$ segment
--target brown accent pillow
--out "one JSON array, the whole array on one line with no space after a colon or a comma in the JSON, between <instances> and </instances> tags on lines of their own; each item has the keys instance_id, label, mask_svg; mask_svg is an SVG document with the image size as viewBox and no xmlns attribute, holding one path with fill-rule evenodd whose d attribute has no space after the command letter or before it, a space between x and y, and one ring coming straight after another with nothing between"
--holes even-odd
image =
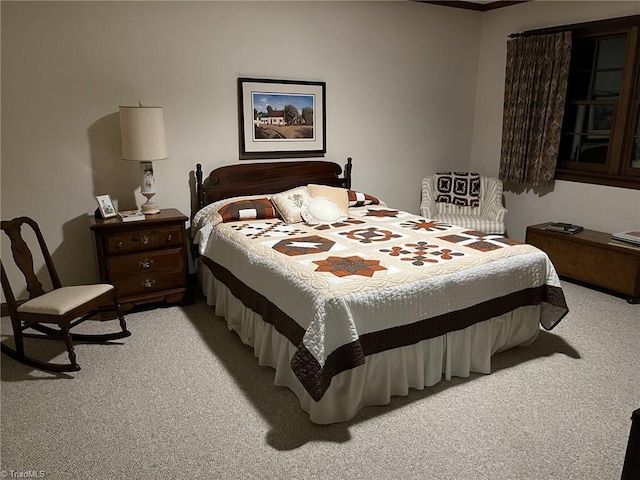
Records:
<instances>
[{"instance_id":1,"label":"brown accent pillow","mask_svg":"<svg viewBox=\"0 0 640 480\"><path fill-rule=\"evenodd\" d=\"M224 222L253 219L269 219L278 217L271 201L267 198L260 198L258 199L253 199L241 200L226 204L219 208L218 212L221 216Z\"/></svg>"},{"instance_id":2,"label":"brown accent pillow","mask_svg":"<svg viewBox=\"0 0 640 480\"><path fill-rule=\"evenodd\" d=\"M380 203L379 199L373 196L363 193L351 190L348 190L349 207L359 207L369 205L379 205Z\"/></svg>"}]
</instances>

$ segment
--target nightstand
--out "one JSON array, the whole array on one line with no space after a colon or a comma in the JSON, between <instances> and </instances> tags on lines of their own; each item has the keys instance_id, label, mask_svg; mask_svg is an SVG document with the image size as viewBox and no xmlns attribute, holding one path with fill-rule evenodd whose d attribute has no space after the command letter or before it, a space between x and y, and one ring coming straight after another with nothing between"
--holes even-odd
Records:
<instances>
[{"instance_id":1,"label":"nightstand","mask_svg":"<svg viewBox=\"0 0 640 480\"><path fill-rule=\"evenodd\" d=\"M191 303L191 296L187 286L188 276L187 236L185 228L186 216L176 209L163 209L160 213L148 216L143 220L124 222L117 218L99 219L90 219L90 228L94 233L99 271L101 281L115 285L119 293L123 310L130 310L139 305L156 302L160 302L184 304Z\"/></svg>"}]
</instances>

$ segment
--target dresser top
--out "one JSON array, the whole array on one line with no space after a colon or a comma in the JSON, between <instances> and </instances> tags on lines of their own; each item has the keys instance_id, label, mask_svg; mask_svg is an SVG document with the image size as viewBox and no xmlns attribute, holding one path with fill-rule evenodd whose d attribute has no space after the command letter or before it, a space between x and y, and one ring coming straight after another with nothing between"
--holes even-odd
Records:
<instances>
[{"instance_id":1,"label":"dresser top","mask_svg":"<svg viewBox=\"0 0 640 480\"><path fill-rule=\"evenodd\" d=\"M158 214L146 215L144 220L140 220L124 222L117 217L113 217L104 219L97 219L92 216L88 217L91 230L99 230L124 228L128 229L132 228L141 227L145 228L168 223L184 222L188 219L183 213L176 209L172 208L167 208L161 210Z\"/></svg>"}]
</instances>

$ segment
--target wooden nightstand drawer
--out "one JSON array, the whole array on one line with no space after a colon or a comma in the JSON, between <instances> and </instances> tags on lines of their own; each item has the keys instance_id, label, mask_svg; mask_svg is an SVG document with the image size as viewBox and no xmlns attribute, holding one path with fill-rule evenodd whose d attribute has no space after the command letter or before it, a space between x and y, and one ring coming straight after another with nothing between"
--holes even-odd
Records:
<instances>
[{"instance_id":1,"label":"wooden nightstand drawer","mask_svg":"<svg viewBox=\"0 0 640 480\"><path fill-rule=\"evenodd\" d=\"M135 250L149 249L166 246L175 246L183 244L183 237L182 235L183 227L179 226L150 229L149 228L111 234L105 236L106 244L106 253L110 254L119 253Z\"/></svg>"},{"instance_id":2,"label":"wooden nightstand drawer","mask_svg":"<svg viewBox=\"0 0 640 480\"><path fill-rule=\"evenodd\" d=\"M184 246L184 236L183 238L184 226L182 225L179 227L174 227L160 228L156 229L156 235L157 247Z\"/></svg>"},{"instance_id":3,"label":"wooden nightstand drawer","mask_svg":"<svg viewBox=\"0 0 640 480\"><path fill-rule=\"evenodd\" d=\"M117 278L112 278L112 282L116 287L120 296L125 297L138 294L157 291L184 286L184 276L181 270L166 272L159 272L155 273L151 272L143 273L136 275Z\"/></svg>"},{"instance_id":4,"label":"wooden nightstand drawer","mask_svg":"<svg viewBox=\"0 0 640 480\"><path fill-rule=\"evenodd\" d=\"M148 272L156 273L164 271L177 270L182 271L184 268L183 250L179 249L174 249L158 250L145 252L133 253L109 257L107 261L107 266L109 273L112 278L120 277L124 275L141 274Z\"/></svg>"}]
</instances>

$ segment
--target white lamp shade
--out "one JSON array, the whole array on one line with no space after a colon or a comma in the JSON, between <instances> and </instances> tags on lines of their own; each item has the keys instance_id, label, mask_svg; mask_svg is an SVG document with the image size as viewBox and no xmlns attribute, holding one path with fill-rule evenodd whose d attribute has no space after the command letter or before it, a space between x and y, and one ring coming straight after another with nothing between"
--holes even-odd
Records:
<instances>
[{"instance_id":1,"label":"white lamp shade","mask_svg":"<svg viewBox=\"0 0 640 480\"><path fill-rule=\"evenodd\" d=\"M140 161L154 161L168 159L168 154L165 133L162 107L136 107L120 106L119 110L122 145L122 156L123 160Z\"/></svg>"}]
</instances>

